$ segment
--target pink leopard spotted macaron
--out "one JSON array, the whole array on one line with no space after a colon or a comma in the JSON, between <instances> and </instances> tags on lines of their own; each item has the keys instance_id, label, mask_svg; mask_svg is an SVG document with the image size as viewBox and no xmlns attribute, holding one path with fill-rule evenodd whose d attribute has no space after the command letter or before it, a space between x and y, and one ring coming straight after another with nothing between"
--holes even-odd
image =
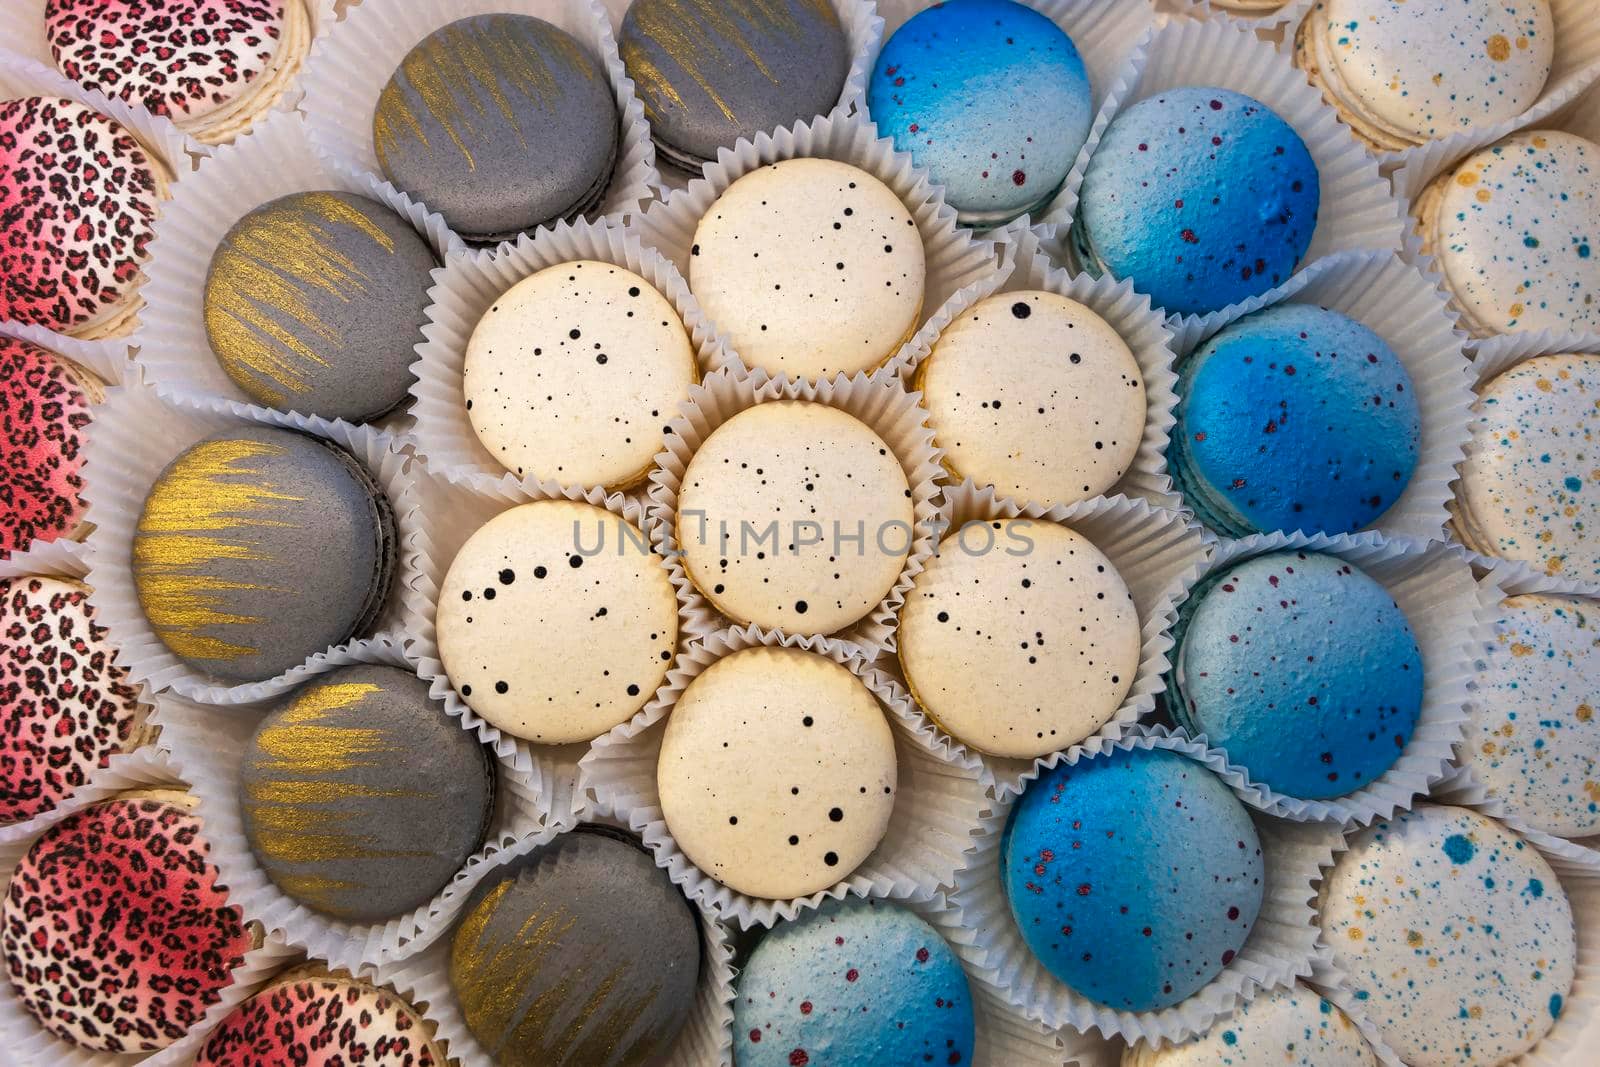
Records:
<instances>
[{"instance_id":1,"label":"pink leopard spotted macaron","mask_svg":"<svg viewBox=\"0 0 1600 1067\"><path fill-rule=\"evenodd\" d=\"M81 539L89 527L84 520L82 457L92 404L104 399L103 383L86 369L40 346L19 339L0 337L0 452L0 561L39 542Z\"/></svg>"},{"instance_id":2,"label":"pink leopard spotted macaron","mask_svg":"<svg viewBox=\"0 0 1600 1067\"><path fill-rule=\"evenodd\" d=\"M45 34L58 69L75 82L171 119L180 128L205 144L224 143L247 131L255 120L270 111L290 86L311 46L312 22L304 0L46 0Z\"/></svg>"}]
</instances>

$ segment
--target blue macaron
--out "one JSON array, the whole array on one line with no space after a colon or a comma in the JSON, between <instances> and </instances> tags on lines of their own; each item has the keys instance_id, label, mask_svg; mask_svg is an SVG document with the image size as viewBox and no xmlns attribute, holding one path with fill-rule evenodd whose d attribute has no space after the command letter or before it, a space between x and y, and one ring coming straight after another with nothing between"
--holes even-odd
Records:
<instances>
[{"instance_id":1,"label":"blue macaron","mask_svg":"<svg viewBox=\"0 0 1600 1067\"><path fill-rule=\"evenodd\" d=\"M1112 120L1086 168L1072 240L1085 268L1129 280L1169 314L1206 314L1266 291L1288 279L1308 249L1317 223L1320 185L1316 163L1296 131L1267 105L1242 94L1219 88L1191 87L1170 90L1129 107Z\"/></svg>"},{"instance_id":2,"label":"blue macaron","mask_svg":"<svg viewBox=\"0 0 1600 1067\"><path fill-rule=\"evenodd\" d=\"M1055 196L1087 138L1094 113L1087 70L1071 37L1047 16L1011 0L951 0L922 10L898 29L881 50L868 87L868 109L880 129L940 183L963 225L996 226L1043 206Z\"/></svg>"},{"instance_id":3,"label":"blue macaron","mask_svg":"<svg viewBox=\"0 0 1600 1067\"><path fill-rule=\"evenodd\" d=\"M1374 523L1399 499L1415 472L1421 439L1421 419L1415 391L1404 365L1384 341L1365 326L1337 312L1308 305L1285 304L1241 318L1195 351L1180 368L1176 422L1168 457L1174 479L1187 502L1210 528L1233 537L1278 530L1344 534Z\"/></svg>"},{"instance_id":4,"label":"blue macaron","mask_svg":"<svg viewBox=\"0 0 1600 1067\"><path fill-rule=\"evenodd\" d=\"M1193 593L1181 612L1172 682L1174 713L1183 726L1222 750L1254 780L1288 796L1311 799L1337 797L1365 787L1384 774L1401 755L1414 732L1422 705L1424 679L1423 660L1409 621L1383 585L1344 559L1324 554L1286 550L1219 568Z\"/></svg>"},{"instance_id":5,"label":"blue macaron","mask_svg":"<svg viewBox=\"0 0 1600 1067\"><path fill-rule=\"evenodd\" d=\"M935 929L914 914L895 905L868 900L826 907L775 927L752 952L737 981L734 1028L735 1061L742 1067L790 1067L800 1064L866 1067L882 1064L973 1064L974 1008L961 961Z\"/></svg>"},{"instance_id":6,"label":"blue macaron","mask_svg":"<svg viewBox=\"0 0 1600 1067\"><path fill-rule=\"evenodd\" d=\"M1243 804L1215 774L1193 759L1164 750L1132 749L1060 765L1029 785L1013 809L1001 846L1001 875L1012 913L1030 950L1055 977L1079 994L1115 1010L1143 1012L1175 1005L1208 984L1231 962L1252 930L1263 900L1264 859L1255 826Z\"/></svg>"}]
</instances>

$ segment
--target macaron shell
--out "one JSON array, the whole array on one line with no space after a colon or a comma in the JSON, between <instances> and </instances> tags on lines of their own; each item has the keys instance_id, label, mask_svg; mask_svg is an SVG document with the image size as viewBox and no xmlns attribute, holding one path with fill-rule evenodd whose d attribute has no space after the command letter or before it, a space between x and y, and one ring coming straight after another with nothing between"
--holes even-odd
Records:
<instances>
[{"instance_id":1,"label":"macaron shell","mask_svg":"<svg viewBox=\"0 0 1600 1067\"><path fill-rule=\"evenodd\" d=\"M1521 132L1469 158L1439 182L1436 207L1424 223L1429 250L1437 257L1450 291L1476 334L1483 335L1543 330L1588 331L1600 330L1600 233L1594 222L1600 207L1600 145L1560 130Z\"/></svg>"},{"instance_id":2,"label":"macaron shell","mask_svg":"<svg viewBox=\"0 0 1600 1067\"><path fill-rule=\"evenodd\" d=\"M1286 281L1310 246L1317 223L1320 187L1316 163L1295 130L1261 101L1225 89L1195 87L1171 90L1128 107L1113 119L1086 169L1075 239L1087 243L1090 265L1127 280L1171 314L1205 314L1262 293Z\"/></svg>"},{"instance_id":3,"label":"macaron shell","mask_svg":"<svg viewBox=\"0 0 1600 1067\"><path fill-rule=\"evenodd\" d=\"M1600 479L1596 479L1591 437L1600 429L1600 356L1574 354L1536 357L1515 366L1479 390L1478 420L1457 489L1455 527L1463 541L1483 553L1526 561L1547 574L1577 581L1595 581L1600 575L1600 542L1590 530L1600 529Z\"/></svg>"},{"instance_id":4,"label":"macaron shell","mask_svg":"<svg viewBox=\"0 0 1600 1067\"><path fill-rule=\"evenodd\" d=\"M1128 345L1112 327L1086 306L1047 291L1005 293L977 303L947 328L919 369L917 383L948 466L1007 497L1049 505L1073 503L1106 492L1120 480L1136 458L1145 428L1147 401L1142 373Z\"/></svg>"},{"instance_id":5,"label":"macaron shell","mask_svg":"<svg viewBox=\"0 0 1600 1067\"><path fill-rule=\"evenodd\" d=\"M0 514L0 561L39 542L73 539L84 529L82 453L91 416L91 403L104 395L97 379L74 363L28 341L0 337L0 422L5 432L0 442L0 498L7 504Z\"/></svg>"},{"instance_id":6,"label":"macaron shell","mask_svg":"<svg viewBox=\"0 0 1600 1067\"><path fill-rule=\"evenodd\" d=\"M638 0L628 7L617 36L619 51L652 125L652 134L674 162L695 164L714 159L719 148L832 111L838 100L850 67L850 46L831 0Z\"/></svg>"},{"instance_id":7,"label":"macaron shell","mask_svg":"<svg viewBox=\"0 0 1600 1067\"><path fill-rule=\"evenodd\" d=\"M0 243L0 318L68 333L83 330L117 313L139 285L163 189L152 159L127 128L81 104L55 97L31 97L0 102L0 216L8 220L6 241Z\"/></svg>"},{"instance_id":8,"label":"macaron shell","mask_svg":"<svg viewBox=\"0 0 1600 1067\"><path fill-rule=\"evenodd\" d=\"M468 416L481 443L501 464L519 476L622 489L641 480L663 445L664 429L697 379L697 363L686 329L670 301L638 274L605 262L578 261L552 266L521 281L500 296L475 327L465 355L463 387Z\"/></svg>"},{"instance_id":9,"label":"macaron shell","mask_svg":"<svg viewBox=\"0 0 1600 1067\"><path fill-rule=\"evenodd\" d=\"M892 904L865 901L827 907L779 925L762 938L740 973L734 1005L734 1056L740 1067L792 1067L794 1063L865 1067L892 1064L972 1065L975 1039L972 998L961 962L935 929L910 912Z\"/></svg>"},{"instance_id":10,"label":"macaron shell","mask_svg":"<svg viewBox=\"0 0 1600 1067\"><path fill-rule=\"evenodd\" d=\"M428 685L413 674L390 666L347 667L318 677L266 716L256 728L240 764L238 793L245 838L267 876L290 898L317 912L352 923L375 923L402 915L429 902L480 846L492 811L496 783L491 758L475 737L428 697Z\"/></svg>"},{"instance_id":11,"label":"macaron shell","mask_svg":"<svg viewBox=\"0 0 1600 1067\"><path fill-rule=\"evenodd\" d=\"M690 258L689 284L703 310L725 336L746 367L796 378L817 378L872 369L889 359L915 332L923 302L926 268L922 238L906 205L882 182L855 167L828 159L796 158L763 167L738 179L714 202L698 226Z\"/></svg>"},{"instance_id":12,"label":"macaron shell","mask_svg":"<svg viewBox=\"0 0 1600 1067\"><path fill-rule=\"evenodd\" d=\"M1574 978L1576 948L1571 906L1551 867L1536 850L1496 823L1468 809L1425 805L1357 832L1323 884L1322 934L1348 977L1363 1011L1404 1061L1416 1067L1507 1063L1537 1044L1559 1017Z\"/></svg>"},{"instance_id":13,"label":"macaron shell","mask_svg":"<svg viewBox=\"0 0 1600 1067\"><path fill-rule=\"evenodd\" d=\"M1537 595L1508 598L1495 624L1494 639L1480 647L1478 680L1464 754L1474 777L1515 816L1535 829L1564 837L1584 837L1600 832L1600 724L1595 717L1600 698L1600 613L1593 601L1567 597Z\"/></svg>"},{"instance_id":14,"label":"macaron shell","mask_svg":"<svg viewBox=\"0 0 1600 1067\"><path fill-rule=\"evenodd\" d=\"M153 797L127 797L91 806L58 822L33 844L13 875L0 912L0 941L15 996L44 1029L81 1047L106 1052L141 1052L164 1048L185 1035L227 987L254 943L237 910L229 906L197 817L184 805Z\"/></svg>"},{"instance_id":15,"label":"macaron shell","mask_svg":"<svg viewBox=\"0 0 1600 1067\"><path fill-rule=\"evenodd\" d=\"M1064 181L1088 135L1094 108L1087 71L1072 39L1051 18L1011 0L954 0L922 9L893 34L880 52L868 89L868 107L877 125L945 187L947 199L967 224L999 225L1050 199Z\"/></svg>"},{"instance_id":16,"label":"macaron shell","mask_svg":"<svg viewBox=\"0 0 1600 1067\"><path fill-rule=\"evenodd\" d=\"M117 661L105 627L97 623L88 590L78 583L43 577L0 580L0 750L0 824L19 822L53 809L88 781L93 772L133 742L144 714L138 691Z\"/></svg>"},{"instance_id":17,"label":"macaron shell","mask_svg":"<svg viewBox=\"0 0 1600 1067\"><path fill-rule=\"evenodd\" d=\"M1334 311L1303 304L1284 304L1252 314L1223 329L1180 365L1177 417L1169 459L1198 513L1232 537L1281 529L1334 534L1352 532L1375 522L1401 497L1416 468L1422 432L1417 395L1405 367L1384 340L1360 323Z\"/></svg>"},{"instance_id":18,"label":"macaron shell","mask_svg":"<svg viewBox=\"0 0 1600 1067\"><path fill-rule=\"evenodd\" d=\"M1264 864L1256 828L1243 805L1216 775L1194 760L1163 750L1133 749L1059 765L1029 785L1013 809L1001 846L1001 873L1010 907L1025 942L1044 967L1077 993L1117 1011L1152 1011L1180 1002L1209 983L1232 960L1253 927L1263 899Z\"/></svg>"},{"instance_id":19,"label":"macaron shell","mask_svg":"<svg viewBox=\"0 0 1600 1067\"><path fill-rule=\"evenodd\" d=\"M492 725L515 736L544 744L559 744L592 739L631 717L652 698L669 668L677 642L677 601L666 570L639 527L603 508L565 501L542 501L510 508L485 524L460 548L441 586L436 622L440 656L452 685L470 707Z\"/></svg>"},{"instance_id":20,"label":"macaron shell","mask_svg":"<svg viewBox=\"0 0 1600 1067\"><path fill-rule=\"evenodd\" d=\"M1263 992L1241 1004L1234 1013L1218 1020L1203 1034L1190 1041L1153 1050L1143 1042L1124 1053L1122 1067L1378 1067L1379 1060L1355 1024L1329 999L1298 983L1290 987Z\"/></svg>"},{"instance_id":21,"label":"macaron shell","mask_svg":"<svg viewBox=\"0 0 1600 1067\"><path fill-rule=\"evenodd\" d=\"M739 622L806 633L835 633L869 614L894 587L910 549L914 512L908 480L896 456L869 426L841 410L813 402L773 401L742 411L716 429L691 459L682 477L677 508L677 539L690 578L718 611Z\"/></svg>"},{"instance_id":22,"label":"macaron shell","mask_svg":"<svg viewBox=\"0 0 1600 1067\"><path fill-rule=\"evenodd\" d=\"M668 829L689 859L702 871L736 891L764 899L790 899L823 890L849 876L876 848L887 828L893 807L897 773L894 740L882 707L864 684L845 668L818 655L790 649L755 648L724 657L690 682L668 718L658 763L659 800Z\"/></svg>"},{"instance_id":23,"label":"macaron shell","mask_svg":"<svg viewBox=\"0 0 1600 1067\"><path fill-rule=\"evenodd\" d=\"M982 751L1009 757L1034 757L1067 748L1092 734L1113 717L1134 682L1140 658L1141 634L1138 612L1127 587L1109 559L1082 534L1053 523L1021 519L974 525L946 537L906 598L899 627L899 661L917 701L947 732Z\"/></svg>"},{"instance_id":24,"label":"macaron shell","mask_svg":"<svg viewBox=\"0 0 1600 1067\"><path fill-rule=\"evenodd\" d=\"M266 406L358 422L377 417L403 402L411 381L410 364L426 318L432 269L438 264L429 245L388 207L367 197L334 191L295 193L251 210L227 232L210 260L203 305L207 338L223 370L252 398Z\"/></svg>"}]
</instances>

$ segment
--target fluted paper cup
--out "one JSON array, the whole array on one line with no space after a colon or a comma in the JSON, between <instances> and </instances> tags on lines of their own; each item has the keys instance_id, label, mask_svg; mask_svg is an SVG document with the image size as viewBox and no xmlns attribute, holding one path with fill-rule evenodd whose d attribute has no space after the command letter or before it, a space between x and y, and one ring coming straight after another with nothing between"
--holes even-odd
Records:
<instances>
[{"instance_id":1,"label":"fluted paper cup","mask_svg":"<svg viewBox=\"0 0 1600 1067\"><path fill-rule=\"evenodd\" d=\"M1313 4L1314 0L1193 0L1174 0L1174 4L1184 16L1201 19L1227 19L1259 31L1273 32L1288 26L1290 34Z\"/></svg>"}]
</instances>

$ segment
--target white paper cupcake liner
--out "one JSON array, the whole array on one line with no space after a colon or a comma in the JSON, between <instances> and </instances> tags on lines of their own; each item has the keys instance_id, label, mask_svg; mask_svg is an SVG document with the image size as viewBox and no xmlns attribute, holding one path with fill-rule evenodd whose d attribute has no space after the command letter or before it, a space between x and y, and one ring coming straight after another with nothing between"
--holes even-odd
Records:
<instances>
[{"instance_id":1,"label":"white paper cupcake liner","mask_svg":"<svg viewBox=\"0 0 1600 1067\"><path fill-rule=\"evenodd\" d=\"M1086 158L1096 150L1106 129L1123 109L1170 89L1189 86L1215 86L1246 94L1267 105L1297 132L1316 163L1320 181L1320 199L1316 230L1297 271L1328 255L1349 250L1399 251L1402 240L1401 212L1377 166L1286 56L1233 20L1208 21L1174 20L1155 30L1136 51L1097 118L1085 148ZM1197 325L1203 329L1224 317L1261 307L1273 297L1271 291L1204 315L1174 315L1181 323L1180 334ZM1076 209L1064 210L1061 199L1038 221L1067 227Z\"/></svg>"},{"instance_id":2,"label":"white paper cupcake liner","mask_svg":"<svg viewBox=\"0 0 1600 1067\"><path fill-rule=\"evenodd\" d=\"M391 987L411 1001L428 1004L428 1018L438 1026L438 1037L448 1043L450 1054L464 1066L493 1062L467 1028L449 978L452 929L475 887L498 868L533 853L580 822L627 828L604 808L569 813L537 833L524 837L477 868L473 878L454 885L446 892L447 907L427 949L405 960L375 968L363 968L363 973ZM732 1067L732 1040L734 953L732 934L721 920L696 908L702 939L700 982L695 1006L670 1053L662 1060L661 1067Z\"/></svg>"},{"instance_id":3,"label":"white paper cupcake liner","mask_svg":"<svg viewBox=\"0 0 1600 1067\"><path fill-rule=\"evenodd\" d=\"M435 278L423 343L418 345L411 392L417 451L427 462L430 470L487 492L520 488L528 492L559 496L559 484L532 476L520 477L505 468L480 441L466 412L462 371L470 338L488 308L512 286L543 269L572 260L594 260L615 264L642 276L672 304L687 331L703 373L738 364L727 356L713 326L704 315L676 266L657 251L642 245L637 235L616 224L579 222L571 226L563 223L493 250L454 255ZM659 413L662 426L677 414L676 409Z\"/></svg>"},{"instance_id":4,"label":"white paper cupcake liner","mask_svg":"<svg viewBox=\"0 0 1600 1067\"><path fill-rule=\"evenodd\" d=\"M872 669L851 645L825 638L786 636L751 626L718 632L684 650L653 700L637 716L596 740L580 765L580 789L621 816L655 853L657 861L697 904L745 929L768 926L819 906L824 900L854 897L926 902L951 880L969 844L969 832L988 805L976 760L957 753L915 710L908 694L888 676ZM888 828L875 850L852 872L830 888L804 897L776 900L751 897L721 884L694 866L671 835L660 802L656 767L668 717L685 688L708 667L731 653L758 646L799 649L819 654L851 670L878 699L893 730L899 780Z\"/></svg>"},{"instance_id":5,"label":"white paper cupcake liner","mask_svg":"<svg viewBox=\"0 0 1600 1067\"><path fill-rule=\"evenodd\" d=\"M1001 839L1015 799L998 800L975 832L976 841L956 876L953 902L961 928L972 931L982 978L1030 1017L1054 1028L1068 1027L1126 1041L1177 1042L1204 1031L1214 1019L1261 990L1284 986L1311 973L1316 956L1317 930L1312 902L1321 872L1331 864L1339 833L1331 824L1287 822L1252 812L1264 854L1265 880L1261 912L1240 951L1215 979L1184 1001L1159 1011L1136 1013L1115 1010L1080 996L1050 974L1028 948L1015 921L1003 887L999 859ZM1064 761L1072 766L1082 759L1137 749L1163 749L1196 759L1192 747L1179 740L1158 736L1131 736L1073 749Z\"/></svg>"},{"instance_id":6,"label":"white paper cupcake liner","mask_svg":"<svg viewBox=\"0 0 1600 1067\"><path fill-rule=\"evenodd\" d=\"M1245 803L1264 812L1287 820L1366 824L1408 808L1449 773L1456 743L1461 740L1467 719L1468 686L1472 678L1471 650L1478 637L1491 622L1466 559L1456 549L1434 542L1384 538L1374 533L1336 536L1279 533L1220 542L1204 575L1217 573L1234 563L1270 552L1299 550L1333 555L1352 563L1384 587L1408 619L1422 657L1424 682L1421 710L1412 736L1401 756L1382 776L1360 789L1338 797L1315 800L1287 796L1254 779L1246 766L1232 762L1225 750L1211 746L1204 733L1192 736L1182 727L1169 734L1204 746L1204 762L1232 783ZM1168 735L1166 727L1155 727L1151 733Z\"/></svg>"},{"instance_id":7,"label":"white paper cupcake liner","mask_svg":"<svg viewBox=\"0 0 1600 1067\"><path fill-rule=\"evenodd\" d=\"M1249 10L1245 6L1231 7L1216 0L1173 0L1182 15L1192 18L1216 20L1225 19L1258 31L1271 32L1286 29L1292 35L1293 30L1316 0L1285 0L1275 6L1262 2L1256 10Z\"/></svg>"},{"instance_id":8,"label":"white paper cupcake liner","mask_svg":"<svg viewBox=\"0 0 1600 1067\"><path fill-rule=\"evenodd\" d=\"M430 683L430 692L461 725L491 747L500 759L528 778L532 789L545 798L547 810L561 812L573 806L577 785L577 766L590 744L544 745L531 743L498 729L472 710L453 688L440 657L435 626L438 598L450 566L466 541L489 520L512 507L538 500L567 500L602 507L648 532L643 506L636 500L596 488L550 487L548 491L495 484L478 490L419 469L414 473L419 499L416 569L401 590L407 614L406 639L408 652L417 662L419 676ZM667 568L679 604L679 650L716 627L703 612L691 610L692 595L687 579Z\"/></svg>"},{"instance_id":9,"label":"white paper cupcake liner","mask_svg":"<svg viewBox=\"0 0 1600 1067\"><path fill-rule=\"evenodd\" d=\"M372 120L382 90L407 53L430 33L458 19L481 14L518 14L538 17L575 36L603 66L616 101L621 136L611 181L597 214L614 221L637 211L653 197L659 177L643 107L625 73L611 29L598 0L368 0L347 12L339 31L315 42L302 79L311 143L315 151L370 178L391 203L426 207L419 198L384 181L373 143Z\"/></svg>"},{"instance_id":10,"label":"white paper cupcake liner","mask_svg":"<svg viewBox=\"0 0 1600 1067\"><path fill-rule=\"evenodd\" d=\"M224 708L200 705L169 696L161 700L156 722L162 727L161 746L172 754L172 762L191 783L206 824L212 831L212 856L234 901L275 939L336 966L350 969L402 959L427 946L421 935L433 913L441 907L442 890L428 903L382 922L356 923L334 919L297 902L275 886L247 843L239 801L239 769L256 727L282 700ZM533 788L529 776L498 760L494 810L481 846L452 878L451 884L468 880L476 868L520 838L540 828L547 814L546 799ZM377 664L415 671L414 662L403 654L399 643L385 639L367 643L363 648L330 656L336 665Z\"/></svg>"},{"instance_id":11,"label":"white paper cupcake liner","mask_svg":"<svg viewBox=\"0 0 1600 1067\"><path fill-rule=\"evenodd\" d=\"M1031 759L1001 757L981 752L945 732L913 699L911 709L956 754L978 762L982 783L1000 801L1019 794L1026 783L1056 765L1071 749L1116 741L1131 727L1155 709L1156 697L1165 690L1178 602L1204 571L1211 547L1197 528L1172 511L1153 507L1145 501L1118 496L1100 497L1069 506L1024 505L997 496L992 487L979 488L971 480L946 488L939 522L945 537L962 529L967 522L1022 518L1063 525L1083 535L1108 556L1129 589L1138 610L1141 632L1140 660L1132 686L1115 715L1092 735L1048 756ZM904 685L903 669L897 659L884 656L874 665Z\"/></svg>"},{"instance_id":12,"label":"white paper cupcake liner","mask_svg":"<svg viewBox=\"0 0 1600 1067\"><path fill-rule=\"evenodd\" d=\"M734 147L721 149L717 162L706 165L703 175L665 201L651 205L634 223L642 240L670 258L685 278L689 278L691 253L698 224L721 194L739 178L765 165L796 157L826 158L850 164L876 177L901 198L912 216L924 245L926 275L924 298L913 337L903 347L931 343L932 320L951 302L961 298L963 289L985 282L997 266L996 246L957 226L955 212L943 200L942 189L914 164L909 153L897 152L866 118L836 114L757 136L754 142L741 139ZM726 363L746 367L729 339L722 338Z\"/></svg>"},{"instance_id":13,"label":"white paper cupcake liner","mask_svg":"<svg viewBox=\"0 0 1600 1067\"><path fill-rule=\"evenodd\" d=\"M88 516L97 525L91 546L89 582L95 589L99 617L119 643L132 680L146 682L154 689L170 688L188 699L210 704L250 703L279 695L312 676L332 669L331 654L358 648L375 637L400 635L405 620L402 593L417 571L418 506L414 481L396 439L378 430L293 416L283 425L337 444L359 460L382 488L393 509L396 529L396 579L371 632L308 658L303 664L266 681L230 685L197 673L182 662L159 640L140 606L132 574L133 539L148 491L166 465L203 436L247 423L244 407L216 400L190 402L181 397L161 399L135 369L125 385L112 389L91 426L85 466Z\"/></svg>"},{"instance_id":14,"label":"white paper cupcake liner","mask_svg":"<svg viewBox=\"0 0 1600 1067\"><path fill-rule=\"evenodd\" d=\"M1174 343L1179 365L1206 341L1251 312L1283 304L1303 304L1332 309L1362 323L1388 343L1408 373L1421 418L1421 438L1416 467L1404 492L1367 530L1423 540L1440 539L1449 519L1447 506L1468 439L1474 397L1469 365L1454 329L1455 318L1434 282L1392 252L1353 251L1334 255L1318 261L1264 297L1179 326Z\"/></svg>"},{"instance_id":15,"label":"white paper cupcake liner","mask_svg":"<svg viewBox=\"0 0 1600 1067\"><path fill-rule=\"evenodd\" d=\"M117 1054L87 1050L64 1040L42 1027L21 1001L8 977L0 976L0 1044L9 1067L126 1067L133 1063L162 1067L191 1064L202 1040L230 1011L250 996L296 954L288 948L269 939L259 947L246 953L241 964L231 972L232 983L221 991L220 998L184 1037L157 1053ZM186 785L164 755L153 751L136 763L131 762L113 777L104 770L109 788L93 802L109 800L121 792L156 788L186 790ZM7 890L12 874L38 835L25 839L0 843L0 895ZM203 831L214 854L218 844L207 827ZM254 918L245 911L246 922Z\"/></svg>"},{"instance_id":16,"label":"white paper cupcake liner","mask_svg":"<svg viewBox=\"0 0 1600 1067\"><path fill-rule=\"evenodd\" d=\"M312 152L302 116L284 112L274 114L231 145L216 148L185 183L182 196L169 203L157 225L147 283L142 291L146 301L140 329L132 340L140 349L139 361L146 369L146 377L160 392L221 399L246 408L259 421L291 426L290 415L261 404L242 390L222 368L211 348L204 322L205 291L212 256L233 224L261 205L296 192L334 190L370 197L388 205L429 243L442 263L446 254L461 247L441 217L408 200L370 175L360 175ZM404 430L406 415L401 412L379 421L390 429Z\"/></svg>"}]
</instances>

